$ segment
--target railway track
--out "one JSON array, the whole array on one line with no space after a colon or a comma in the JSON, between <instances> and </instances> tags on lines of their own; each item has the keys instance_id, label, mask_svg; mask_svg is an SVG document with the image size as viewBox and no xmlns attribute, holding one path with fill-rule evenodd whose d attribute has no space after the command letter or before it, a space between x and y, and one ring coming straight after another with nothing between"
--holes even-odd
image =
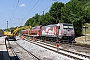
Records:
<instances>
[{"instance_id":1,"label":"railway track","mask_svg":"<svg viewBox=\"0 0 90 60\"><path fill-rule=\"evenodd\" d=\"M50 50L55 52L66 56L77 60L90 60L90 56L85 55L75 52L66 50L62 48L59 48L59 51L57 51L56 46L51 45L40 41L33 42L33 41L27 39L27 41L31 42L32 43L42 47Z\"/></svg>"},{"instance_id":2,"label":"railway track","mask_svg":"<svg viewBox=\"0 0 90 60\"><path fill-rule=\"evenodd\" d=\"M89 58L90 60L90 56L89 56L82 54L75 52L71 51L61 48L58 49L61 50L69 52L77 55L80 56L87 58ZM43 42L39 42L37 43L43 44L47 46L49 46L55 48L57 47Z\"/></svg>"},{"instance_id":3,"label":"railway track","mask_svg":"<svg viewBox=\"0 0 90 60\"><path fill-rule=\"evenodd\" d=\"M34 56L32 57L37 59L35 60L42 60L36 56L26 49L21 46L16 42L15 42L17 45L26 51L27 51L28 54Z\"/></svg>"},{"instance_id":4,"label":"railway track","mask_svg":"<svg viewBox=\"0 0 90 60\"><path fill-rule=\"evenodd\" d=\"M9 49L12 49L8 52L12 51L14 56L15 56L14 59L13 59L13 58L10 60L14 60L15 59L16 60L31 60L29 59L34 60L42 60L40 59L29 51L24 48L17 43L18 42L13 41L14 46L13 44L12 46L12 42L7 41L9 42L8 43ZM17 48L15 50L15 47L19 47ZM15 58L19 58L17 59ZM25 55L26 55L26 56L25 57ZM20 57L18 57L18 56L19 56Z\"/></svg>"},{"instance_id":5,"label":"railway track","mask_svg":"<svg viewBox=\"0 0 90 60\"><path fill-rule=\"evenodd\" d=\"M10 43L8 42L10 41L5 41L6 47L9 54L9 56L11 60L20 60L19 56L15 53L14 49L12 48Z\"/></svg>"}]
</instances>

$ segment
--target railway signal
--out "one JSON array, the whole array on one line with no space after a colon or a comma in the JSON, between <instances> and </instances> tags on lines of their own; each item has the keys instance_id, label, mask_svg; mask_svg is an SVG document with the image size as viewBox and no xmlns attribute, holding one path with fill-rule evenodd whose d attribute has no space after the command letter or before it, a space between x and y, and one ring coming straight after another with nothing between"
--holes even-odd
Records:
<instances>
[{"instance_id":1,"label":"railway signal","mask_svg":"<svg viewBox=\"0 0 90 60\"><path fill-rule=\"evenodd\" d=\"M86 40L86 28L87 30L88 26L83 26L83 27L85 30L85 42Z\"/></svg>"}]
</instances>

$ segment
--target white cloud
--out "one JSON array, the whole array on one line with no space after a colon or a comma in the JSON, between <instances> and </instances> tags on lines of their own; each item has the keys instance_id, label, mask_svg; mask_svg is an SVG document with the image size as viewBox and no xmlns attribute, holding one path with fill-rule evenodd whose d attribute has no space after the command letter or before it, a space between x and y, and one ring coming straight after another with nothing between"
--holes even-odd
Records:
<instances>
[{"instance_id":1,"label":"white cloud","mask_svg":"<svg viewBox=\"0 0 90 60\"><path fill-rule=\"evenodd\" d=\"M19 5L22 7L23 7L26 5L24 4Z\"/></svg>"}]
</instances>

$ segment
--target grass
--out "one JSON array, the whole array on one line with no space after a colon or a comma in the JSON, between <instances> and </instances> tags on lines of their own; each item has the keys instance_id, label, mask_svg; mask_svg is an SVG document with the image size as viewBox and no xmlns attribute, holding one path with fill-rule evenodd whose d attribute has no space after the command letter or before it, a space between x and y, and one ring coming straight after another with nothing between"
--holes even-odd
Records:
<instances>
[{"instance_id":1,"label":"grass","mask_svg":"<svg viewBox=\"0 0 90 60\"><path fill-rule=\"evenodd\" d=\"M85 45L79 42L76 42L76 45L80 46L84 46Z\"/></svg>"},{"instance_id":2,"label":"grass","mask_svg":"<svg viewBox=\"0 0 90 60\"><path fill-rule=\"evenodd\" d=\"M80 42L76 42L75 45L78 46L90 48L90 45L81 43Z\"/></svg>"},{"instance_id":3,"label":"grass","mask_svg":"<svg viewBox=\"0 0 90 60\"><path fill-rule=\"evenodd\" d=\"M80 36L80 37L75 38L76 42L75 45L85 47L89 47L90 49L90 23L87 23L83 26L88 26L88 28L86 30L86 36ZM83 28L82 34L85 35L85 28ZM86 37L86 41L85 42L85 37Z\"/></svg>"}]
</instances>

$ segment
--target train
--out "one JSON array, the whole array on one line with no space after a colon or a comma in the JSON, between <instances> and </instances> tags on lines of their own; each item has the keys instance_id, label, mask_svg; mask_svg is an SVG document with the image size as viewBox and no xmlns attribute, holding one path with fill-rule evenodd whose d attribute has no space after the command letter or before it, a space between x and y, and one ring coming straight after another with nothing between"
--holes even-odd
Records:
<instances>
[{"instance_id":1,"label":"train","mask_svg":"<svg viewBox=\"0 0 90 60\"><path fill-rule=\"evenodd\" d=\"M22 32L22 36L23 35L27 36L28 34L29 32L30 34L30 36L33 37L40 39L40 38L46 40L56 40L57 39L62 42L63 41L71 42L75 42L75 33L73 24L67 23L59 23L57 24L52 24L45 26L41 26L43 25L32 27L32 29L30 30L22 30L21 34Z\"/></svg>"}]
</instances>

